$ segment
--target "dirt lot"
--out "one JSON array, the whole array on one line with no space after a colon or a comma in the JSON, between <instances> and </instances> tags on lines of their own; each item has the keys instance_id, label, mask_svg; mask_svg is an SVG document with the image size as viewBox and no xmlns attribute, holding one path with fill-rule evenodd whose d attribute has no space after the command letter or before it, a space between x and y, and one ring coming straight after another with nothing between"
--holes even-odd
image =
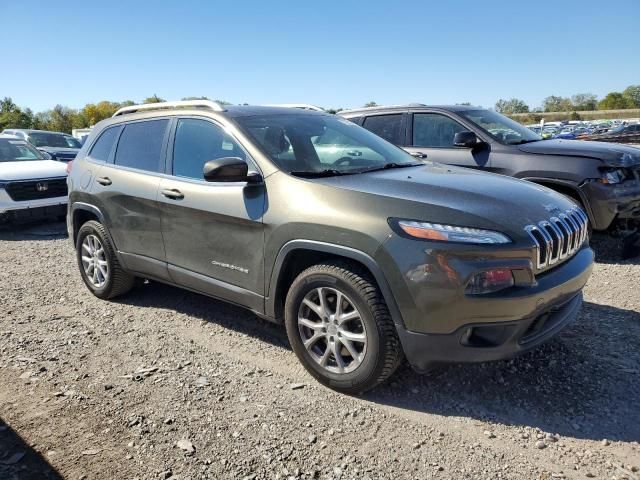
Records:
<instances>
[{"instance_id":1,"label":"dirt lot","mask_svg":"<svg viewBox=\"0 0 640 480\"><path fill-rule=\"evenodd\" d=\"M579 320L547 345L515 360L482 365L448 367L425 377L402 367L392 383L357 399L335 393L315 383L300 366L288 346L283 328L263 322L244 310L171 287L149 282L113 304L95 299L82 284L63 225L49 225L0 231L0 476L2 480L48 478L90 479L225 478L422 478L471 479L640 478L640 259L617 262L615 244L598 237L594 243L600 257L585 293L585 305Z\"/></svg>"}]
</instances>

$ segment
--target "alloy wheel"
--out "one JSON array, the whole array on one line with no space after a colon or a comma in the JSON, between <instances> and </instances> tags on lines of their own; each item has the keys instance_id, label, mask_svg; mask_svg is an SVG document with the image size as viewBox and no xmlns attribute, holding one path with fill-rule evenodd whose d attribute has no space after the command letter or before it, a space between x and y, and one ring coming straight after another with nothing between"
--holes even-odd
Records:
<instances>
[{"instance_id":1,"label":"alloy wheel","mask_svg":"<svg viewBox=\"0 0 640 480\"><path fill-rule=\"evenodd\" d=\"M85 237L82 243L82 254L81 258L85 276L88 281L96 288L102 288L107 282L109 278L109 267L104 248L100 240L96 235L90 234Z\"/></svg>"},{"instance_id":2,"label":"alloy wheel","mask_svg":"<svg viewBox=\"0 0 640 480\"><path fill-rule=\"evenodd\" d=\"M312 358L325 369L333 373L348 373L354 371L362 362L366 354L367 344L366 330L360 314L352 301L344 293L334 288L320 287L312 290L306 294L300 306L298 314L298 329L304 346Z\"/></svg>"}]
</instances>

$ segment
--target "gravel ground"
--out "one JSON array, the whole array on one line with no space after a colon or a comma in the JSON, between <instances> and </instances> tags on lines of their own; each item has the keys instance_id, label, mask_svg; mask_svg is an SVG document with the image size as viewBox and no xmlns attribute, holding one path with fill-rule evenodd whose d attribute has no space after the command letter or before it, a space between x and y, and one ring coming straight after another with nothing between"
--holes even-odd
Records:
<instances>
[{"instance_id":1,"label":"gravel ground","mask_svg":"<svg viewBox=\"0 0 640 480\"><path fill-rule=\"evenodd\" d=\"M615 242L595 237L598 263L585 292L585 304L579 320L546 345L514 360L485 364L447 367L423 377L403 366L391 383L359 398L339 395L319 385L302 369L288 345L283 328L266 323L240 308L161 284L146 283L116 302L103 302L92 296L82 283L62 224L0 230L0 479L68 478L73 479L325 478L568 479L597 478L638 480L640 463L640 260L617 261Z\"/></svg>"}]
</instances>

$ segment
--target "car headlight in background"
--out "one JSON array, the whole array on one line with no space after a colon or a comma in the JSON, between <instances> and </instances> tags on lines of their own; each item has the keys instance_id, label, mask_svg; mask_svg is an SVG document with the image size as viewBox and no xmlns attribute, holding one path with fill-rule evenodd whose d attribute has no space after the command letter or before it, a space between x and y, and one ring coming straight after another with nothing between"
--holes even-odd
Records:
<instances>
[{"instance_id":1,"label":"car headlight in background","mask_svg":"<svg viewBox=\"0 0 640 480\"><path fill-rule=\"evenodd\" d=\"M626 170L621 168L616 169L612 168L610 169L602 170L602 177L598 180L602 183L607 184L617 184L623 182L627 178L627 174Z\"/></svg>"},{"instance_id":2,"label":"car headlight in background","mask_svg":"<svg viewBox=\"0 0 640 480\"><path fill-rule=\"evenodd\" d=\"M408 236L418 239L449 242L476 244L504 244L511 243L511 239L506 235L502 233L494 231L474 228L408 220L396 220L397 227Z\"/></svg>"}]
</instances>

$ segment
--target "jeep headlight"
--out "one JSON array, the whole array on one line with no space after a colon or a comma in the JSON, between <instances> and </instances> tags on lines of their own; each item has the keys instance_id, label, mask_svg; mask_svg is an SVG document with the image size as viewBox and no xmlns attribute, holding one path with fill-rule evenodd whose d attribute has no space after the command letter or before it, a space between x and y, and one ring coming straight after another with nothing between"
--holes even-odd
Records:
<instances>
[{"instance_id":1,"label":"jeep headlight","mask_svg":"<svg viewBox=\"0 0 640 480\"><path fill-rule=\"evenodd\" d=\"M602 170L602 177L598 180L602 183L607 184L617 184L623 182L627 178L627 174L625 170L620 168L616 169L613 168L611 169Z\"/></svg>"},{"instance_id":2,"label":"jeep headlight","mask_svg":"<svg viewBox=\"0 0 640 480\"><path fill-rule=\"evenodd\" d=\"M462 243L477 244L504 244L511 243L511 239L506 235L496 231L467 227L425 222L406 220L397 220L396 226L407 236L418 239L437 241Z\"/></svg>"}]
</instances>

